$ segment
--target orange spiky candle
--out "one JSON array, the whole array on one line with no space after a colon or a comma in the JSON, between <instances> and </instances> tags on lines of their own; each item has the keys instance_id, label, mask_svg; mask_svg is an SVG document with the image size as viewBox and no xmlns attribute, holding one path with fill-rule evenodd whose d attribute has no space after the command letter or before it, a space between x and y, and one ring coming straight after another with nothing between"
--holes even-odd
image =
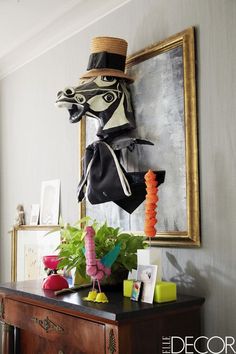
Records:
<instances>
[{"instance_id":1,"label":"orange spiky candle","mask_svg":"<svg viewBox=\"0 0 236 354\"><path fill-rule=\"evenodd\" d=\"M156 179L156 174L151 170L150 170L144 175L146 186L147 195L146 193L145 215L145 220L144 231L146 236L149 237L155 237L156 233L156 229L155 226L157 222L156 214L158 213L156 211L158 199L157 191L158 193L158 186L157 188L158 183Z\"/></svg>"}]
</instances>

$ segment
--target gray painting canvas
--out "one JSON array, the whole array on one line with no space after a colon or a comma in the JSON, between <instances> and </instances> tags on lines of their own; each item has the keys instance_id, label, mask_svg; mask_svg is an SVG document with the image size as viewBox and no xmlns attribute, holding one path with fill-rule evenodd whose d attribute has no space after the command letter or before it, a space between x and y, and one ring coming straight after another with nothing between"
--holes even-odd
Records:
<instances>
[{"instance_id":1,"label":"gray painting canvas","mask_svg":"<svg viewBox=\"0 0 236 354\"><path fill-rule=\"evenodd\" d=\"M144 138L153 142L154 146L137 145L133 152L125 152L123 164L127 171L166 170L165 182L159 188L158 216L157 232L180 231L187 231L187 226L185 148L184 98L183 77L183 56L182 47L180 46L155 56L136 65L129 69L129 73L135 78L135 82L130 86L137 127L136 137ZM125 230L130 230L134 232L143 232L144 226L144 213L145 203L141 204L131 215L126 212L111 202L98 205L92 205L86 201L86 214L99 221L106 221L113 226L118 226ZM86 120L86 145L97 139L96 134L97 129L95 119Z\"/></svg>"}]
</instances>

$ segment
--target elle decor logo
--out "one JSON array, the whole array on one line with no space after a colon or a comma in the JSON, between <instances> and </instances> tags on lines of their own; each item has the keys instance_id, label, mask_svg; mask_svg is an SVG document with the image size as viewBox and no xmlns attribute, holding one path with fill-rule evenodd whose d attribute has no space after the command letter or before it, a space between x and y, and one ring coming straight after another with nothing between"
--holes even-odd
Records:
<instances>
[{"instance_id":1,"label":"elle decor logo","mask_svg":"<svg viewBox=\"0 0 236 354\"><path fill-rule=\"evenodd\" d=\"M234 337L230 336L225 336L224 338L217 336L208 337L204 336L200 336L196 338L192 336L181 337L177 336L162 336L162 354L231 354L236 353L236 348L235 341Z\"/></svg>"}]
</instances>

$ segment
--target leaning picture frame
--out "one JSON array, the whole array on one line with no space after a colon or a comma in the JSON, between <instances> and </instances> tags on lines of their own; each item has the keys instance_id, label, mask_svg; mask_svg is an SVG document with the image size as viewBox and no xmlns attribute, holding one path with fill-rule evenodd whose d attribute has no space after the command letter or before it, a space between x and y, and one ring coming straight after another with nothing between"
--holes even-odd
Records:
<instances>
[{"instance_id":1,"label":"leaning picture frame","mask_svg":"<svg viewBox=\"0 0 236 354\"><path fill-rule=\"evenodd\" d=\"M46 272L44 270L44 266L41 258L46 255L52 255L58 253L56 249L59 245L61 241L59 226L43 226L39 225L35 226L25 225L20 226L14 226L10 232L11 234L11 281L18 281L42 279L46 276ZM56 232L49 233L54 230Z\"/></svg>"},{"instance_id":2,"label":"leaning picture frame","mask_svg":"<svg viewBox=\"0 0 236 354\"><path fill-rule=\"evenodd\" d=\"M157 213L158 222L156 236L151 239L152 246L177 247L200 247L199 179L198 168L197 110L196 105L195 60L195 43L194 28L191 27L164 40L148 47L132 55L127 59L126 66L128 74L134 78L134 82L130 87L135 114L137 136L143 139L148 139L154 143L154 147L141 147L129 154L130 167L136 171L159 170L165 170L166 174L165 182L160 187L158 192L159 198ZM80 204L80 213L81 217L88 215L97 220L106 219L109 224L139 235L144 234L144 202L131 216L112 202L92 206L87 200ZM94 139L96 131L94 127L95 121L82 119L80 123L79 138L80 143L79 154L81 160L86 146Z\"/></svg>"},{"instance_id":3,"label":"leaning picture frame","mask_svg":"<svg viewBox=\"0 0 236 354\"><path fill-rule=\"evenodd\" d=\"M142 291L141 300L143 302L149 303L153 303L153 302L155 287L157 279L157 272L158 266L156 265L138 265L137 272L137 280L143 283L143 287Z\"/></svg>"},{"instance_id":4,"label":"leaning picture frame","mask_svg":"<svg viewBox=\"0 0 236 354\"><path fill-rule=\"evenodd\" d=\"M40 209L40 225L57 225L59 220L59 215L60 193L60 181L61 180L57 179L56 180L52 180L44 181L41 183L41 188Z\"/></svg>"}]
</instances>

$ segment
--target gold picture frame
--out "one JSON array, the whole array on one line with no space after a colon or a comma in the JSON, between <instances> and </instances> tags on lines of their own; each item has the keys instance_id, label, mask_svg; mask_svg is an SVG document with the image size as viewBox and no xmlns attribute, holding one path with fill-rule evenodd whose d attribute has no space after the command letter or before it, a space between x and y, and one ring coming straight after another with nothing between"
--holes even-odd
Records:
<instances>
[{"instance_id":1,"label":"gold picture frame","mask_svg":"<svg viewBox=\"0 0 236 354\"><path fill-rule=\"evenodd\" d=\"M199 202L199 187L198 164L198 150L197 127L196 93L195 80L195 51L194 28L192 27L185 30L134 54L127 59L126 66L128 73L134 75L139 72L138 66L150 63L153 59L161 58L159 56L174 52L176 48L180 49L182 57L181 62L182 71L183 123L184 139L183 143L185 164L184 168L185 174L185 178L183 182L186 193L182 201L186 204L185 217L185 227L172 229L157 231L156 237L151 240L152 246L179 247L200 247L200 225ZM80 121L79 136L80 142L79 151L80 161L83 154L86 143L86 127L85 118ZM80 216L86 215L86 204L84 202L80 204ZM143 234L140 230L130 229L134 233ZM131 89L132 95L132 99L136 91ZM156 75L154 70L151 75ZM159 169L165 169L161 165ZM80 166L80 175L81 171L82 166Z\"/></svg>"},{"instance_id":2,"label":"gold picture frame","mask_svg":"<svg viewBox=\"0 0 236 354\"><path fill-rule=\"evenodd\" d=\"M33 226L29 225L23 225L19 226L14 226L9 232L11 235L11 281L17 281L41 279L45 276L44 267L42 261L42 255L48 255L54 253L55 249L60 243L61 239L60 232L60 227L57 225L37 225ZM29 258L27 259L27 250L31 250L31 264ZM53 230L56 232L46 236L45 235L49 232ZM27 267L30 268L30 274L29 274Z\"/></svg>"}]
</instances>

